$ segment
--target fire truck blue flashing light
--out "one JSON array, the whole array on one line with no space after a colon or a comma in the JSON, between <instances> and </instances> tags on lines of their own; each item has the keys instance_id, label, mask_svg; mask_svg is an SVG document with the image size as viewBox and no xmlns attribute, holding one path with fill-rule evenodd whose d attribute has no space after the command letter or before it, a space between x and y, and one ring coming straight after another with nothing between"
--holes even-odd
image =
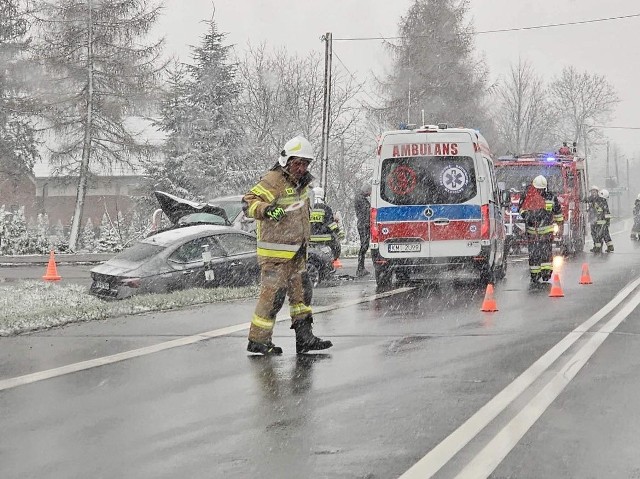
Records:
<instances>
[{"instance_id":1,"label":"fire truck blue flashing light","mask_svg":"<svg viewBox=\"0 0 640 479\"><path fill-rule=\"evenodd\" d=\"M546 161L550 162L555 161L555 157L551 156L550 156L546 158Z\"/></svg>"}]
</instances>

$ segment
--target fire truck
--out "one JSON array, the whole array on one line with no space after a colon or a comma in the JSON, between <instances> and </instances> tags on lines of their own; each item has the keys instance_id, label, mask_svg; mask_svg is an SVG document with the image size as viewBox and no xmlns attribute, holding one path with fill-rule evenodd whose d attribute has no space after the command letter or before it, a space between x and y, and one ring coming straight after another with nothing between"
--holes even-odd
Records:
<instances>
[{"instance_id":1,"label":"fire truck","mask_svg":"<svg viewBox=\"0 0 640 479\"><path fill-rule=\"evenodd\" d=\"M499 157L495 162L495 169L497 180L510 194L511 204L505 211L506 249L511 254L521 254L527 245L524 222L518 211L518 204L527 187L537 175L543 175L547 180L549 190L557 196L563 212L564 222L561 228L554 232L554 251L563 255L570 255L582 252L584 248L587 228L587 215L584 200L587 195L587 183L585 158L578 155L575 147L569 147L565 145L555 153L536 153Z\"/></svg>"}]
</instances>

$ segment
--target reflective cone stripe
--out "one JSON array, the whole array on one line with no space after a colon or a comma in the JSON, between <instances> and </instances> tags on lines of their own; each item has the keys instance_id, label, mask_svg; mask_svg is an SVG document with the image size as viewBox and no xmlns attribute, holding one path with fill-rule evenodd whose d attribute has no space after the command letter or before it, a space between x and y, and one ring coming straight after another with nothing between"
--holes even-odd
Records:
<instances>
[{"instance_id":1,"label":"reflective cone stripe","mask_svg":"<svg viewBox=\"0 0 640 479\"><path fill-rule=\"evenodd\" d=\"M582 271L580 279L579 284L592 284L592 282L589 271L588 265L587 263L583 263L582 267Z\"/></svg>"},{"instance_id":2,"label":"reflective cone stripe","mask_svg":"<svg viewBox=\"0 0 640 479\"><path fill-rule=\"evenodd\" d=\"M53 250L50 251L50 256L45 274L42 278L46 281L58 281L62 279L58 274Z\"/></svg>"},{"instance_id":3,"label":"reflective cone stripe","mask_svg":"<svg viewBox=\"0 0 640 479\"><path fill-rule=\"evenodd\" d=\"M550 289L549 297L564 297L564 294L561 287L559 275L558 273L554 273L553 276L553 280L551 290Z\"/></svg>"},{"instance_id":4,"label":"reflective cone stripe","mask_svg":"<svg viewBox=\"0 0 640 479\"><path fill-rule=\"evenodd\" d=\"M494 296L494 288L492 284L487 284L485 296L482 304L481 311L488 312L493 312L498 311L497 305Z\"/></svg>"}]
</instances>

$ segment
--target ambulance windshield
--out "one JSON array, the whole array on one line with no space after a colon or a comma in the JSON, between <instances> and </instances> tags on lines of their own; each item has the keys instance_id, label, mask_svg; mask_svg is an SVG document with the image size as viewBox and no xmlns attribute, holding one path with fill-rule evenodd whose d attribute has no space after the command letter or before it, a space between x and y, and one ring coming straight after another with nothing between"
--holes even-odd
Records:
<instances>
[{"instance_id":1,"label":"ambulance windshield","mask_svg":"<svg viewBox=\"0 0 640 479\"><path fill-rule=\"evenodd\" d=\"M395 205L459 204L467 201L474 197L477 192L474 162L471 157L455 156L431 156L427 157L410 157L390 158L383 161L381 179L381 199Z\"/></svg>"}]
</instances>

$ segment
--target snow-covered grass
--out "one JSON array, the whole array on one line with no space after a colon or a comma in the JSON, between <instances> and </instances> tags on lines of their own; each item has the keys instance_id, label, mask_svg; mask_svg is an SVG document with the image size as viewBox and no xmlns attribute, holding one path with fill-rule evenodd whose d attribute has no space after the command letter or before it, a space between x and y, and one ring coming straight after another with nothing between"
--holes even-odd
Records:
<instances>
[{"instance_id":1,"label":"snow-covered grass","mask_svg":"<svg viewBox=\"0 0 640 479\"><path fill-rule=\"evenodd\" d=\"M64 325L70 323L106 319L151 311L168 310L200 304L252 297L257 297L258 286L235 288L192 289L166 294L156 294L135 296L121 301L103 301L88 294L86 287L80 285L48 283L36 281L26 281L8 286L4 285L0 287L0 336L6 336Z\"/></svg>"}]
</instances>

